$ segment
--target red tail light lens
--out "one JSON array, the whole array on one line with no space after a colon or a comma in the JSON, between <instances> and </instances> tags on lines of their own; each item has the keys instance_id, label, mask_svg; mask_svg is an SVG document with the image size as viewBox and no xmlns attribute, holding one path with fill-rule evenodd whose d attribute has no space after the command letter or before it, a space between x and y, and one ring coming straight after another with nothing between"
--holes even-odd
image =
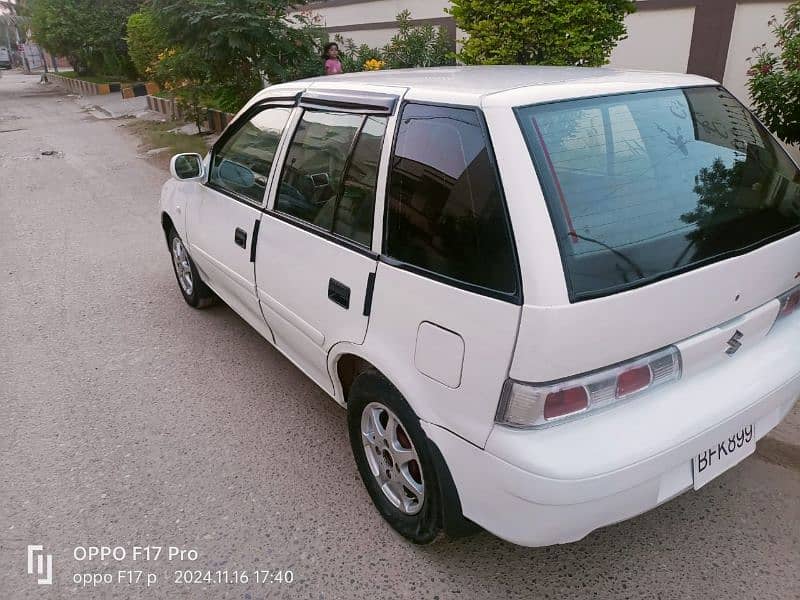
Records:
<instances>
[{"instance_id":1,"label":"red tail light lens","mask_svg":"<svg viewBox=\"0 0 800 600\"><path fill-rule=\"evenodd\" d=\"M619 398L629 395L642 390L648 387L652 380L652 373L649 365L642 365L622 372L617 376L616 395Z\"/></svg>"},{"instance_id":2,"label":"red tail light lens","mask_svg":"<svg viewBox=\"0 0 800 600\"><path fill-rule=\"evenodd\" d=\"M584 410L588 407L589 396L585 388L581 386L566 389L548 394L545 400L543 412L545 419L552 419Z\"/></svg>"},{"instance_id":3,"label":"red tail light lens","mask_svg":"<svg viewBox=\"0 0 800 600\"><path fill-rule=\"evenodd\" d=\"M788 316L795 312L800 306L800 287L799 287L780 297L780 302L781 304L778 319L783 318Z\"/></svg>"},{"instance_id":4,"label":"red tail light lens","mask_svg":"<svg viewBox=\"0 0 800 600\"><path fill-rule=\"evenodd\" d=\"M514 427L528 428L546 425L567 419L574 415L606 407L657 386L678 380L682 372L680 352L676 347L671 346L647 355L601 370L552 383L537 384L507 381L496 415L496 422Z\"/></svg>"}]
</instances>

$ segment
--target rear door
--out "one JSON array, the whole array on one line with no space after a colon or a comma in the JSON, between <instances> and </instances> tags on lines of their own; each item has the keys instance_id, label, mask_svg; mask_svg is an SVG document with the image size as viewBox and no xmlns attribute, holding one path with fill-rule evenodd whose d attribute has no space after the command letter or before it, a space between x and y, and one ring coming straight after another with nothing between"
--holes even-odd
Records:
<instances>
[{"instance_id":1,"label":"rear door","mask_svg":"<svg viewBox=\"0 0 800 600\"><path fill-rule=\"evenodd\" d=\"M276 105L260 106L241 119L239 123L222 137L212 150L207 183L199 184L187 207L187 226L189 250L204 279L221 298L260 331L265 329L256 294L253 247L257 233L268 182L283 130L291 114L291 102L284 106Z\"/></svg>"},{"instance_id":2,"label":"rear door","mask_svg":"<svg viewBox=\"0 0 800 600\"><path fill-rule=\"evenodd\" d=\"M256 258L258 294L264 316L274 333L276 345L294 362L324 389L334 392L327 369L327 354L332 345L341 341L363 343L368 321L368 304L378 256L371 250L378 170L387 123L397 99L387 95L330 95L304 95L294 131L277 183L274 201L262 220Z\"/></svg>"}]
</instances>

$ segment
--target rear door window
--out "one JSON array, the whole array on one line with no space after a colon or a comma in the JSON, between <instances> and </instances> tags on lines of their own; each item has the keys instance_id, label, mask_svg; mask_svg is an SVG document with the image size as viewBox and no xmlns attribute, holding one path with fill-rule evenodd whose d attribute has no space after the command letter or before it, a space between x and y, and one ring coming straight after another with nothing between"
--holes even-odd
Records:
<instances>
[{"instance_id":1,"label":"rear door window","mask_svg":"<svg viewBox=\"0 0 800 600\"><path fill-rule=\"evenodd\" d=\"M800 229L800 173L784 151L740 103L721 87L704 87L624 94L554 103L515 109L542 183L558 238L573 301L596 297L627 289L750 250Z\"/></svg>"},{"instance_id":2,"label":"rear door window","mask_svg":"<svg viewBox=\"0 0 800 600\"><path fill-rule=\"evenodd\" d=\"M306 111L301 118L288 151L280 181L275 210L299 219L316 227L367 247L371 244L378 165L387 118L357 114L319 111Z\"/></svg>"},{"instance_id":3,"label":"rear door window","mask_svg":"<svg viewBox=\"0 0 800 600\"><path fill-rule=\"evenodd\" d=\"M434 106L410 103L403 108L392 162L388 191L385 250L387 255L408 265L447 279L479 292L487 291L510 295L518 292L515 256L503 198L484 132L477 111L472 109Z\"/></svg>"}]
</instances>

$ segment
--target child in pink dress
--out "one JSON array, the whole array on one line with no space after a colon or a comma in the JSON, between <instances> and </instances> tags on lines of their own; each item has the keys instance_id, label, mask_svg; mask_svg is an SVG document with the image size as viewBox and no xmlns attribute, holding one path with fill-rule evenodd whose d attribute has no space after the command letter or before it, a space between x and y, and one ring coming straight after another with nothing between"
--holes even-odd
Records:
<instances>
[{"instance_id":1,"label":"child in pink dress","mask_svg":"<svg viewBox=\"0 0 800 600\"><path fill-rule=\"evenodd\" d=\"M338 60L339 49L337 44L333 42L325 44L323 54L325 75L331 75L343 73L341 62Z\"/></svg>"}]
</instances>

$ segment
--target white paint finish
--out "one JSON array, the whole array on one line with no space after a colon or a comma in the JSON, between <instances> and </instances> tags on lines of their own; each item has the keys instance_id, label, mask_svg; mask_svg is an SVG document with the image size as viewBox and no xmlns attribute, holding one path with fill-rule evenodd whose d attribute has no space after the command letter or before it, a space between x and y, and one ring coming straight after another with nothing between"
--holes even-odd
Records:
<instances>
[{"instance_id":1,"label":"white paint finish","mask_svg":"<svg viewBox=\"0 0 800 600\"><path fill-rule=\"evenodd\" d=\"M780 302L775 299L741 316L676 344L681 353L681 361L683 368L683 377L687 378L700 373L718 363L745 360L750 351L770 332L780 309ZM733 356L725 353L729 348L728 341L737 331L741 336L738 341L742 344Z\"/></svg>"},{"instance_id":2,"label":"white paint finish","mask_svg":"<svg viewBox=\"0 0 800 600\"><path fill-rule=\"evenodd\" d=\"M408 97L437 99L449 96L461 103L509 106L602 94L709 84L712 80L694 75L601 68L522 66L454 66L417 69L400 69L353 73L308 79L303 82L310 87L379 91L388 87L409 88ZM259 93L252 102L288 90L297 90L297 83L269 87Z\"/></svg>"},{"instance_id":3,"label":"white paint finish","mask_svg":"<svg viewBox=\"0 0 800 600\"><path fill-rule=\"evenodd\" d=\"M650 285L605 297L569 305L544 307L525 305L523 312L516 352L511 371L512 378L524 381L545 382L600 368L649 352L707 330L768 302L796 285L795 275L800 269L800 234L795 234L744 255L715 263Z\"/></svg>"},{"instance_id":4,"label":"white paint finish","mask_svg":"<svg viewBox=\"0 0 800 600\"><path fill-rule=\"evenodd\" d=\"M518 325L520 306L467 292L380 262L378 266L369 329L364 343L363 356L381 368L404 396L420 418L443 426L482 447L491 429L497 405L511 358ZM465 350L460 388L451 389L418 372L413 363L418 328L426 320L457 333L463 338Z\"/></svg>"},{"instance_id":5,"label":"white paint finish","mask_svg":"<svg viewBox=\"0 0 800 600\"><path fill-rule=\"evenodd\" d=\"M715 439L719 441L719 431L728 434L739 426L764 421L755 433L759 438L778 422L771 413L788 402L790 407L800 393L800 357L795 348L800 329L800 314L795 314L746 353L696 374L604 411L551 428L525 431L496 426L485 446L487 451L525 471L556 480L581 481L629 470L629 476L620 479L617 485L594 489L589 483L572 501L585 501L602 494L611 494L673 468ZM651 469L638 475L631 466L651 462ZM680 447L688 449L684 455L673 455L673 450ZM559 502L571 501L569 497L562 497Z\"/></svg>"},{"instance_id":6,"label":"white paint finish","mask_svg":"<svg viewBox=\"0 0 800 600\"><path fill-rule=\"evenodd\" d=\"M568 304L568 294L558 245L541 186L520 127L514 114L508 107L491 105L484 108L484 114L488 126L506 200L519 259L525 303L543 306Z\"/></svg>"},{"instance_id":7,"label":"white paint finish","mask_svg":"<svg viewBox=\"0 0 800 600\"><path fill-rule=\"evenodd\" d=\"M186 207L186 225L188 232L189 252L197 266L205 275L205 281L228 303L237 303L253 315L260 315L254 277L254 265L250 261L250 251L255 223L261 216L260 210L246 203L235 200L200 183L195 183ZM246 247L242 248L233 242L236 228L244 230L247 235Z\"/></svg>"},{"instance_id":8,"label":"white paint finish","mask_svg":"<svg viewBox=\"0 0 800 600\"><path fill-rule=\"evenodd\" d=\"M188 238L185 225L186 221L186 213L185 209L187 201L192 195L192 191L197 183L193 182L183 182L170 178L163 184L160 199L160 205L162 213L166 213L172 221L176 231L180 238L188 243Z\"/></svg>"},{"instance_id":9,"label":"white paint finish","mask_svg":"<svg viewBox=\"0 0 800 600\"><path fill-rule=\"evenodd\" d=\"M444 10L451 4L446 0L376 0L369 2L364 2L340 6L317 8L312 11L322 19L325 27L332 27L394 21L397 15L404 10L410 10L412 19L439 18L448 16ZM359 31L357 41L362 44L364 31Z\"/></svg>"},{"instance_id":10,"label":"white paint finish","mask_svg":"<svg viewBox=\"0 0 800 600\"><path fill-rule=\"evenodd\" d=\"M376 261L372 258L349 249L267 213L261 223L260 238L256 253L256 275L265 316L276 337L277 346L299 364L316 373L327 373L327 352L334 343L344 341L360 344L365 336L368 320L363 311L368 274L375 271ZM349 310L328 299L328 286L331 277L350 288ZM333 393L329 377L325 389Z\"/></svg>"},{"instance_id":11,"label":"white paint finish","mask_svg":"<svg viewBox=\"0 0 800 600\"><path fill-rule=\"evenodd\" d=\"M749 65L747 59L753 55L753 48L766 42L770 48L774 48L775 37L770 30L768 22L772 15L776 15L782 20L784 11L790 2L739 2L736 8L723 83L729 91L746 104L750 104L750 99L746 84Z\"/></svg>"},{"instance_id":12,"label":"white paint finish","mask_svg":"<svg viewBox=\"0 0 800 600\"><path fill-rule=\"evenodd\" d=\"M619 68L646 69L683 73L687 70L695 11L694 7L636 12L627 16L625 20L629 37L620 42L612 52L609 62L612 67Z\"/></svg>"},{"instance_id":13,"label":"white paint finish","mask_svg":"<svg viewBox=\"0 0 800 600\"><path fill-rule=\"evenodd\" d=\"M683 412L667 411L668 421L653 421L653 427L643 426L641 421L626 421L626 427L607 430L603 425L615 423L611 410L606 423L587 418L586 424L593 424L591 435L557 436L543 439L540 431L526 433L509 431L520 442L506 447L514 462L480 449L446 430L425 422L421 423L428 437L435 442L445 458L459 494L464 515L497 536L510 542L526 546L543 546L580 540L595 529L634 517L691 488L691 458L742 423L755 423L756 437L763 437L790 411L800 393L800 377L753 403L747 410L715 424L701 434L689 439L674 438L671 445L659 454L637 463L628 456L620 469L575 478L569 465L585 463L593 465L607 461L608 455L618 450L635 455L638 441L652 430L669 431L663 424L689 420ZM552 477L514 465L532 459L559 475ZM498 446L494 431L486 448ZM550 430L556 432L564 426Z\"/></svg>"},{"instance_id":14,"label":"white paint finish","mask_svg":"<svg viewBox=\"0 0 800 600\"><path fill-rule=\"evenodd\" d=\"M429 322L424 322L419 325L414 355L414 364L419 372L450 388L458 388L461 382L462 372L465 350L464 341L462 337L456 333L449 331Z\"/></svg>"}]
</instances>

